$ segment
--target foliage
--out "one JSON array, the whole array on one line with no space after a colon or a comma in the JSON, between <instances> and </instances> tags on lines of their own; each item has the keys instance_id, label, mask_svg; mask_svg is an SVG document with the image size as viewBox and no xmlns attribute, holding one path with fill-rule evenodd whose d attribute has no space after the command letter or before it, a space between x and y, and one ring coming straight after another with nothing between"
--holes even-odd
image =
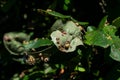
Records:
<instances>
[{"instance_id":1,"label":"foliage","mask_svg":"<svg viewBox=\"0 0 120 80\"><path fill-rule=\"evenodd\" d=\"M92 25L87 22L82 22L78 20L78 19L71 15L65 15L56 10L55 9L60 2L62 2L62 10L67 11L71 10L72 2L75 2L71 0L58 0L54 0L52 4L48 7L52 9L47 9L45 10L44 8L40 9L39 8L33 9L33 10L38 13L32 18L31 16L30 19L31 19L30 24L28 22L28 28L24 25L21 26L25 27L20 31L10 31L6 32L3 36L3 41L0 42L8 52L4 52L7 54L4 54L0 55L0 57L2 56L4 60L2 60L3 67L10 66L13 64L15 68L16 66L15 64L20 67L16 69L16 70L9 78L11 80L119 80L120 78L120 44L119 46L120 40L119 36L120 21L120 17L117 18L111 21L107 20L109 19L109 15L105 16L99 21L98 25ZM9 0L3 5L5 6L1 7L2 12L6 13L10 11L9 10L13 8L17 2L16 0L12 0L12 2ZM29 18L29 14L23 14L23 19L27 19ZM0 79L9 79L5 78L3 74L6 74L1 72L2 73L1 77L3 77ZM36 3L32 1L32 3L33 7ZM21 1L18 1L19 5L21 4ZM19 11L17 8L16 11L18 11L18 15L19 15ZM35 25L38 26L38 27L35 27ZM39 30L34 29L38 29L39 26Z\"/></svg>"}]
</instances>

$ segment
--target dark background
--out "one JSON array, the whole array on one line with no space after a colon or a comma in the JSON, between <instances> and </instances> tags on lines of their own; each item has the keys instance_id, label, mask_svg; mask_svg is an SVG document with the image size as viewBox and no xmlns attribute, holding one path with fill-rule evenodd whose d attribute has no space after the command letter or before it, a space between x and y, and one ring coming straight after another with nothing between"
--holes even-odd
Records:
<instances>
[{"instance_id":1,"label":"dark background","mask_svg":"<svg viewBox=\"0 0 120 80\"><path fill-rule=\"evenodd\" d=\"M53 17L49 16L46 17L46 16L38 12L37 9L43 9L45 10L49 8L56 11L66 15L70 15L76 19L76 20L88 22L90 23L89 25L97 26L102 18L106 15L108 15L108 21L111 22L111 21L119 16L120 16L120 0L105 0L105 3L102 2L102 0L71 0L70 4L66 4L68 7L68 9L67 10L62 7L65 5L65 4L64 0L0 0L0 39L0 80L9 80L16 72L20 72L21 70L26 68L25 65L21 65L21 64L16 62L11 59L11 56L8 51L6 51L2 42L2 40L4 33L14 31L18 32L21 31L25 30L28 33L32 31L33 33L34 31L34 37L41 37L48 32L49 28L51 27L55 20ZM27 19L24 19L24 15L27 15ZM103 3L103 6L100 6L99 3ZM103 12L103 8L104 8L105 12ZM35 29L30 29L33 28Z\"/></svg>"}]
</instances>

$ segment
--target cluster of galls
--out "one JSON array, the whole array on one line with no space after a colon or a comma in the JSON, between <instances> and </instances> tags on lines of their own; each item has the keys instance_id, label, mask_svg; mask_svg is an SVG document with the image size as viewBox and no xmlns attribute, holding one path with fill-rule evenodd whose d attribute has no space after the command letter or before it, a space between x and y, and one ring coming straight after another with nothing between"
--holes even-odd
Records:
<instances>
[{"instance_id":1,"label":"cluster of galls","mask_svg":"<svg viewBox=\"0 0 120 80\"><path fill-rule=\"evenodd\" d=\"M27 55L27 53L24 57L24 61L25 63L30 65L34 65L40 62L40 61L47 62L49 61L49 57L44 55L41 53L39 53L36 58L34 55Z\"/></svg>"}]
</instances>

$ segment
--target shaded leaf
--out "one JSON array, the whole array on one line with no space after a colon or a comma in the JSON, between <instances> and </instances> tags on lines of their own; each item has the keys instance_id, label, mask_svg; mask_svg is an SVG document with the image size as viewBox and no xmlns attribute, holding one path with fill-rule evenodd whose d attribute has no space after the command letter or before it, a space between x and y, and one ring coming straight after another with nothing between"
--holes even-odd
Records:
<instances>
[{"instance_id":1,"label":"shaded leaf","mask_svg":"<svg viewBox=\"0 0 120 80\"><path fill-rule=\"evenodd\" d=\"M120 39L118 37L114 37L114 42L111 46L111 50L110 55L111 58L117 61L120 61L120 47L119 42L120 44Z\"/></svg>"},{"instance_id":2,"label":"shaded leaf","mask_svg":"<svg viewBox=\"0 0 120 80\"><path fill-rule=\"evenodd\" d=\"M24 47L22 47L23 43L23 41L28 41L30 38L30 36L25 33L21 32L10 32L5 34L4 33L3 42L5 47L11 54L16 55L21 55L22 53L23 51L24 53Z\"/></svg>"},{"instance_id":3,"label":"shaded leaf","mask_svg":"<svg viewBox=\"0 0 120 80\"><path fill-rule=\"evenodd\" d=\"M59 19L55 21L51 28L51 31L60 30L62 29L65 24L63 23L61 19Z\"/></svg>"},{"instance_id":4,"label":"shaded leaf","mask_svg":"<svg viewBox=\"0 0 120 80\"><path fill-rule=\"evenodd\" d=\"M77 51L77 53L81 56L82 56L82 52L79 48Z\"/></svg>"},{"instance_id":5,"label":"shaded leaf","mask_svg":"<svg viewBox=\"0 0 120 80\"><path fill-rule=\"evenodd\" d=\"M53 16L61 18L69 18L70 16L63 15L63 14L53 11L47 11L47 13Z\"/></svg>"},{"instance_id":6,"label":"shaded leaf","mask_svg":"<svg viewBox=\"0 0 120 80\"><path fill-rule=\"evenodd\" d=\"M44 11L46 10L39 10L46 13L55 17L64 18L70 18L70 16L64 15L55 11L49 10Z\"/></svg>"},{"instance_id":7,"label":"shaded leaf","mask_svg":"<svg viewBox=\"0 0 120 80\"><path fill-rule=\"evenodd\" d=\"M116 80L120 80L120 76L119 78Z\"/></svg>"},{"instance_id":8,"label":"shaded leaf","mask_svg":"<svg viewBox=\"0 0 120 80\"><path fill-rule=\"evenodd\" d=\"M117 18L112 21L112 25L116 26L118 29L120 26L120 17Z\"/></svg>"},{"instance_id":9,"label":"shaded leaf","mask_svg":"<svg viewBox=\"0 0 120 80\"><path fill-rule=\"evenodd\" d=\"M56 70L51 68L52 67L49 67L44 70L44 74L53 73L55 73Z\"/></svg>"},{"instance_id":10,"label":"shaded leaf","mask_svg":"<svg viewBox=\"0 0 120 80\"><path fill-rule=\"evenodd\" d=\"M100 30L101 29L104 27L107 20L107 17L109 16L104 16L106 17L103 17L98 26Z\"/></svg>"},{"instance_id":11,"label":"shaded leaf","mask_svg":"<svg viewBox=\"0 0 120 80\"><path fill-rule=\"evenodd\" d=\"M67 11L68 10L70 6L71 0L64 0L64 2L63 9Z\"/></svg>"},{"instance_id":12,"label":"shaded leaf","mask_svg":"<svg viewBox=\"0 0 120 80\"><path fill-rule=\"evenodd\" d=\"M69 7L67 6L69 5L64 4L63 7L63 9L67 11Z\"/></svg>"},{"instance_id":13,"label":"shaded leaf","mask_svg":"<svg viewBox=\"0 0 120 80\"><path fill-rule=\"evenodd\" d=\"M29 80L29 76L27 75L25 75L23 79L24 80Z\"/></svg>"},{"instance_id":14,"label":"shaded leaf","mask_svg":"<svg viewBox=\"0 0 120 80\"><path fill-rule=\"evenodd\" d=\"M74 70L76 71L85 72L86 71L85 68L77 66L76 66Z\"/></svg>"},{"instance_id":15,"label":"shaded leaf","mask_svg":"<svg viewBox=\"0 0 120 80\"><path fill-rule=\"evenodd\" d=\"M50 10L49 9L45 11L46 10L38 9L38 11L43 13L43 12L55 17L64 18L66 18L78 23L81 25L86 26L90 23L87 22L81 22L76 20L72 17L67 15L64 15L58 12Z\"/></svg>"},{"instance_id":16,"label":"shaded leaf","mask_svg":"<svg viewBox=\"0 0 120 80\"><path fill-rule=\"evenodd\" d=\"M28 49L34 48L38 48L44 46L48 46L52 44L52 41L48 39L37 39L39 40L34 40L29 42L28 44L24 44L24 47Z\"/></svg>"},{"instance_id":17,"label":"shaded leaf","mask_svg":"<svg viewBox=\"0 0 120 80\"><path fill-rule=\"evenodd\" d=\"M80 25L84 26L88 26L89 22L84 22L78 21L72 17L70 17L71 20L79 24Z\"/></svg>"},{"instance_id":18,"label":"shaded leaf","mask_svg":"<svg viewBox=\"0 0 120 80\"><path fill-rule=\"evenodd\" d=\"M70 1L72 0L65 0L65 2L64 0L65 4L70 4Z\"/></svg>"}]
</instances>

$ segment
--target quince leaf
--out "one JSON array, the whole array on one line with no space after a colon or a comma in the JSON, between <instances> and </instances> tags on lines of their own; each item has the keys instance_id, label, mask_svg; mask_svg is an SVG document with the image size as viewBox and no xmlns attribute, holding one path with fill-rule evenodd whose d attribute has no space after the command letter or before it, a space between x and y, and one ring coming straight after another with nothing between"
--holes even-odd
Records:
<instances>
[{"instance_id":1,"label":"quince leaf","mask_svg":"<svg viewBox=\"0 0 120 80\"><path fill-rule=\"evenodd\" d=\"M83 45L82 41L79 37L75 37L75 38L71 35L67 34L69 33L58 31L60 30L57 30L51 33L51 37L53 42L57 47L60 51L65 52L71 52L75 51L76 47L80 45Z\"/></svg>"},{"instance_id":2,"label":"quince leaf","mask_svg":"<svg viewBox=\"0 0 120 80\"><path fill-rule=\"evenodd\" d=\"M85 36L86 40L85 39L85 43L89 45L93 45L102 47L107 48L111 43L112 45L111 37L106 35L103 31L100 30L96 30L96 31L87 32ZM110 38L109 39L109 37L110 37Z\"/></svg>"},{"instance_id":3,"label":"quince leaf","mask_svg":"<svg viewBox=\"0 0 120 80\"><path fill-rule=\"evenodd\" d=\"M63 28L64 31L69 34L75 37L78 36L79 36L81 35L81 31L79 26L78 26L72 21L68 21L64 27Z\"/></svg>"},{"instance_id":4,"label":"quince leaf","mask_svg":"<svg viewBox=\"0 0 120 80\"><path fill-rule=\"evenodd\" d=\"M120 62L120 44L119 46L120 41L119 37L117 37L115 36L113 41L114 41L112 45L111 44L111 48L110 57L115 60Z\"/></svg>"}]
</instances>

